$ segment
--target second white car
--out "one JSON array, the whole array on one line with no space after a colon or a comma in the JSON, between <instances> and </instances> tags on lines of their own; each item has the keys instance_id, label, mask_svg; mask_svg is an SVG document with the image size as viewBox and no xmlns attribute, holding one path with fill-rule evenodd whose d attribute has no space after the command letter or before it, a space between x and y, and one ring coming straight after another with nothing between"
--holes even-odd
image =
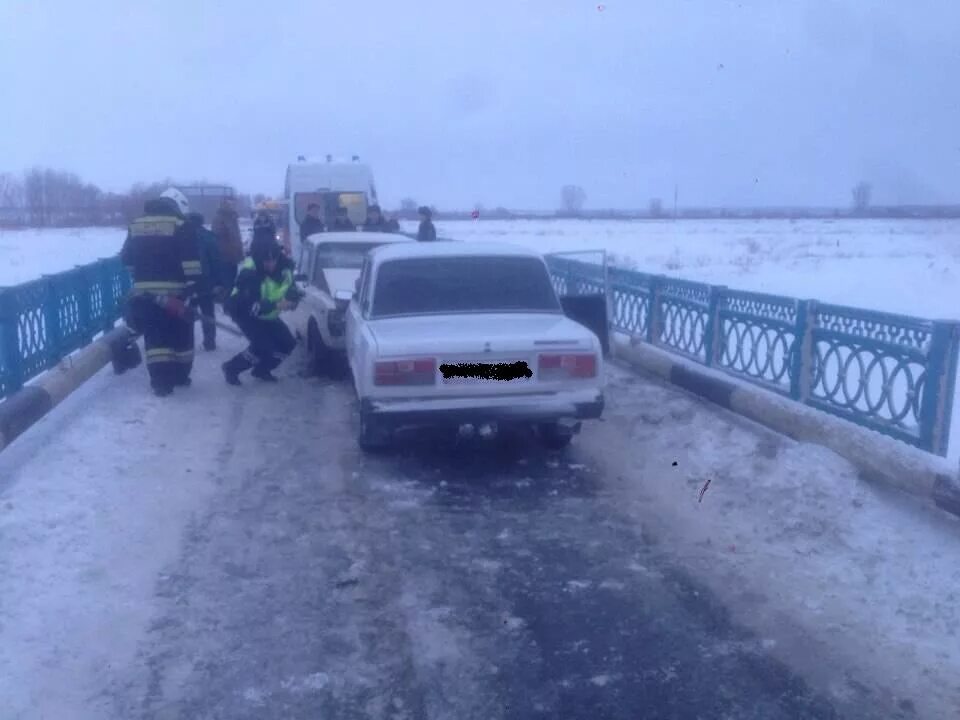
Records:
<instances>
[{"instance_id":1,"label":"second white car","mask_svg":"<svg viewBox=\"0 0 960 720\"><path fill-rule=\"evenodd\" d=\"M343 364L345 348L345 312L355 289L366 254L374 248L387 244L414 242L403 234L366 232L325 232L312 235L303 243L298 278L304 285L305 294L292 319L296 330L305 340L307 350L315 370L322 374L335 373Z\"/></svg>"}]
</instances>

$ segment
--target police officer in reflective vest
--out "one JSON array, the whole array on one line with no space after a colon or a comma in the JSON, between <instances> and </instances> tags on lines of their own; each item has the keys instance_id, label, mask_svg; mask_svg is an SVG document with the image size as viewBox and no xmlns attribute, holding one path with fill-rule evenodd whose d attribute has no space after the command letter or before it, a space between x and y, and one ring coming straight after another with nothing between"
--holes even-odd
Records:
<instances>
[{"instance_id":1,"label":"police officer in reflective vest","mask_svg":"<svg viewBox=\"0 0 960 720\"><path fill-rule=\"evenodd\" d=\"M127 324L136 332L143 333L147 366L154 394L161 397L170 395L176 387L190 386L194 352L194 316L189 301L202 282L202 269L197 239L193 230L183 220L189 208L186 196L172 188L145 204L145 215L131 223L120 257L132 274L133 285L127 309Z\"/></svg>"},{"instance_id":2,"label":"police officer in reflective vest","mask_svg":"<svg viewBox=\"0 0 960 720\"><path fill-rule=\"evenodd\" d=\"M222 366L226 381L232 385L240 385L239 375L250 368L254 377L264 381L277 382L272 372L295 349L296 341L289 329L279 316L281 311L295 308L299 299L290 265L285 261L282 250L270 228L258 229L251 243L250 255L242 265L234 288L224 307L251 344L245 351L236 355Z\"/></svg>"}]
</instances>

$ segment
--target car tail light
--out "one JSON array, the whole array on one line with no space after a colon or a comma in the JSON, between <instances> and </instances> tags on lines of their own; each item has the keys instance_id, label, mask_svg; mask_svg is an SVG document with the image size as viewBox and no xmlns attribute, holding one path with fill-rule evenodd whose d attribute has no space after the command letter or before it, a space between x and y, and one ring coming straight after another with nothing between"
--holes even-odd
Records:
<instances>
[{"instance_id":1,"label":"car tail light","mask_svg":"<svg viewBox=\"0 0 960 720\"><path fill-rule=\"evenodd\" d=\"M579 354L540 354L538 365L538 379L545 380L578 379L595 377L597 373L597 359L595 354L577 353Z\"/></svg>"},{"instance_id":2,"label":"car tail light","mask_svg":"<svg viewBox=\"0 0 960 720\"><path fill-rule=\"evenodd\" d=\"M432 358L415 359L390 361L380 361L375 363L374 372L374 385L433 385L436 380L436 360Z\"/></svg>"}]
</instances>

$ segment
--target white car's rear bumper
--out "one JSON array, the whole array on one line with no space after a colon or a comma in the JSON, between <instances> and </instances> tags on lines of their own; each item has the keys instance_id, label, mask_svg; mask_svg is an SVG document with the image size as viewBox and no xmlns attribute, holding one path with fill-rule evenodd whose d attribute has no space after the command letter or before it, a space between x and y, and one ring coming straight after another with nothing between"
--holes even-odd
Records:
<instances>
[{"instance_id":1,"label":"white car's rear bumper","mask_svg":"<svg viewBox=\"0 0 960 720\"><path fill-rule=\"evenodd\" d=\"M544 422L569 419L576 420L600 418L604 407L604 397L601 390L593 388L556 392L521 394L506 396L467 396L438 398L368 399L361 400L361 409L371 421L393 427L499 422Z\"/></svg>"}]
</instances>

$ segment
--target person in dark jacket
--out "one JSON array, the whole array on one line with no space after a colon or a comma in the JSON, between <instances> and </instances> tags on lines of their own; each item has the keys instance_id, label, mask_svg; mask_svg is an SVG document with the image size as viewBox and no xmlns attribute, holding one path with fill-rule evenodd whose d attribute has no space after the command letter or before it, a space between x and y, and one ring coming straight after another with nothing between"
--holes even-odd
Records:
<instances>
[{"instance_id":1,"label":"person in dark jacket","mask_svg":"<svg viewBox=\"0 0 960 720\"><path fill-rule=\"evenodd\" d=\"M256 379L274 383L278 379L271 373L295 348L296 340L280 316L281 311L293 309L297 303L289 299L293 282L292 274L282 264L283 253L275 238L262 233L251 241L251 254L242 265L234 288L226 306L229 315L241 330L250 343L246 350L236 355L222 366L226 383L240 386L240 374L248 369Z\"/></svg>"},{"instance_id":2,"label":"person in dark jacket","mask_svg":"<svg viewBox=\"0 0 960 720\"><path fill-rule=\"evenodd\" d=\"M281 252L279 260L281 272L288 270L292 273L295 271L295 264L291 258L287 254L286 249L283 245L277 238L278 232L273 219L269 213L261 212L255 218L253 230L253 236L251 244L251 254L254 241L267 242L272 241Z\"/></svg>"},{"instance_id":3,"label":"person in dark jacket","mask_svg":"<svg viewBox=\"0 0 960 720\"><path fill-rule=\"evenodd\" d=\"M223 275L226 289L231 287L237 272L237 266L244 260L244 248L239 226L239 219L232 200L226 197L221 203L212 224L212 230L217 237L220 256L223 264Z\"/></svg>"},{"instance_id":4,"label":"person in dark jacket","mask_svg":"<svg viewBox=\"0 0 960 720\"><path fill-rule=\"evenodd\" d=\"M375 204L369 207L366 221L362 227L363 230L369 232L395 232L399 231L399 224L395 221L388 221L383 215L379 206Z\"/></svg>"},{"instance_id":5,"label":"person in dark jacket","mask_svg":"<svg viewBox=\"0 0 960 720\"><path fill-rule=\"evenodd\" d=\"M192 212L187 215L187 221L192 227L197 235L199 242L200 256L205 286L198 294L198 306L200 310L203 338L203 346L206 351L216 350L215 298L223 295L223 285L224 265L220 256L218 238L213 232L205 227L203 214L196 212Z\"/></svg>"},{"instance_id":6,"label":"person in dark jacket","mask_svg":"<svg viewBox=\"0 0 960 720\"><path fill-rule=\"evenodd\" d=\"M417 240L421 242L436 241L437 237L435 227L432 222L432 212L427 206L422 206L417 210L420 217L420 222L417 236Z\"/></svg>"},{"instance_id":7,"label":"person in dark jacket","mask_svg":"<svg viewBox=\"0 0 960 720\"><path fill-rule=\"evenodd\" d=\"M356 227L349 217L347 207L339 206L336 211L336 215L330 231L355 231Z\"/></svg>"},{"instance_id":8,"label":"person in dark jacket","mask_svg":"<svg viewBox=\"0 0 960 720\"><path fill-rule=\"evenodd\" d=\"M320 216L321 206L316 203L310 203L307 208L307 214L300 226L300 239L302 244L311 234L321 233L325 231L325 226Z\"/></svg>"},{"instance_id":9,"label":"person in dark jacket","mask_svg":"<svg viewBox=\"0 0 960 720\"><path fill-rule=\"evenodd\" d=\"M148 373L153 391L159 397L169 396L176 387L190 386L194 352L194 316L188 302L197 289L205 288L198 240L192 227L184 222L184 214L189 211L188 201L179 190L171 188L160 197L146 202L143 216L133 221L121 251L121 259L131 272L133 283L126 314L127 325L135 332L143 335Z\"/></svg>"}]
</instances>

